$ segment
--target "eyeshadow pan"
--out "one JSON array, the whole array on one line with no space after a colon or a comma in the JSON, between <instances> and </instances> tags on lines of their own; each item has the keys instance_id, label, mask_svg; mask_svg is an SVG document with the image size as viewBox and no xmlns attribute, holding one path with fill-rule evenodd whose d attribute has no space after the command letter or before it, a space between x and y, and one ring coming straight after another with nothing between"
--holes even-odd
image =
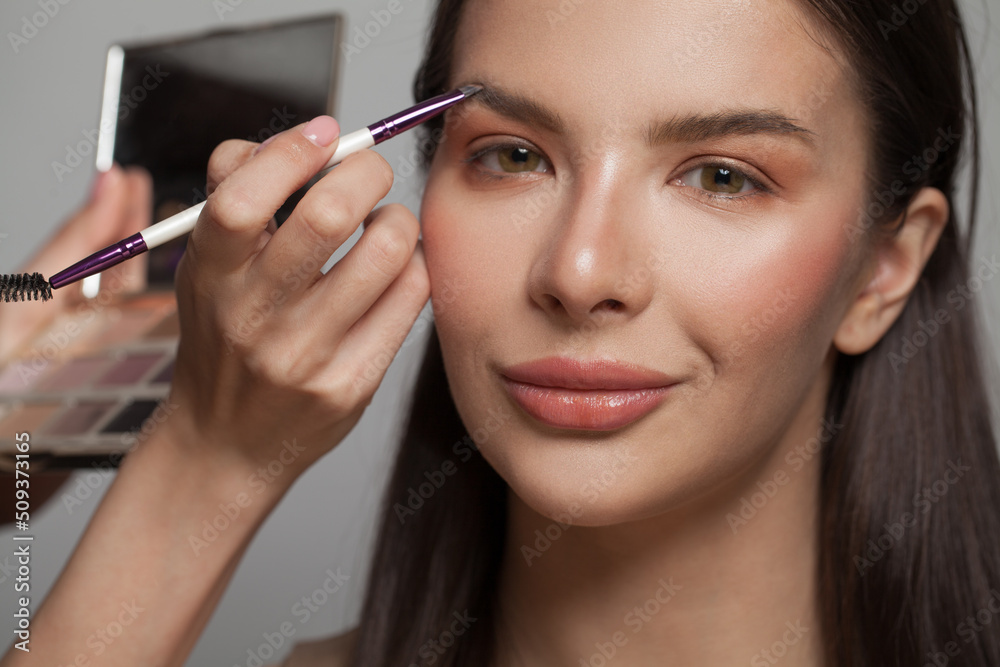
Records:
<instances>
[{"instance_id":1,"label":"eyeshadow pan","mask_svg":"<svg viewBox=\"0 0 1000 667\"><path fill-rule=\"evenodd\" d=\"M168 384L172 381L175 361L172 359L168 364L155 375L150 382L153 384Z\"/></svg>"},{"instance_id":2,"label":"eyeshadow pan","mask_svg":"<svg viewBox=\"0 0 1000 667\"><path fill-rule=\"evenodd\" d=\"M97 402L82 402L68 409L57 418L52 425L45 429L44 435L59 436L81 435L90 430L116 403L112 401L101 401Z\"/></svg>"},{"instance_id":3,"label":"eyeshadow pan","mask_svg":"<svg viewBox=\"0 0 1000 667\"><path fill-rule=\"evenodd\" d=\"M126 357L111 367L104 375L99 378L95 384L100 387L131 384L139 380L164 357L163 351L154 353L133 354Z\"/></svg>"},{"instance_id":4,"label":"eyeshadow pan","mask_svg":"<svg viewBox=\"0 0 1000 667\"><path fill-rule=\"evenodd\" d=\"M104 357L87 357L73 360L56 370L43 382L38 387L39 391L65 391L81 387L89 381L103 368L107 365L108 359Z\"/></svg>"},{"instance_id":5,"label":"eyeshadow pan","mask_svg":"<svg viewBox=\"0 0 1000 667\"><path fill-rule=\"evenodd\" d=\"M36 370L27 362L14 362L0 373L0 392L7 393L14 393L27 391L33 387L41 378L47 368Z\"/></svg>"},{"instance_id":6,"label":"eyeshadow pan","mask_svg":"<svg viewBox=\"0 0 1000 667\"><path fill-rule=\"evenodd\" d=\"M22 405L14 410L0 425L0 434L6 438L11 437L16 433L25 432L32 433L62 406L57 403L32 403Z\"/></svg>"},{"instance_id":7,"label":"eyeshadow pan","mask_svg":"<svg viewBox=\"0 0 1000 667\"><path fill-rule=\"evenodd\" d=\"M151 415L160 402L155 400L138 400L127 405L102 429L101 433L123 433L139 429L147 418Z\"/></svg>"}]
</instances>

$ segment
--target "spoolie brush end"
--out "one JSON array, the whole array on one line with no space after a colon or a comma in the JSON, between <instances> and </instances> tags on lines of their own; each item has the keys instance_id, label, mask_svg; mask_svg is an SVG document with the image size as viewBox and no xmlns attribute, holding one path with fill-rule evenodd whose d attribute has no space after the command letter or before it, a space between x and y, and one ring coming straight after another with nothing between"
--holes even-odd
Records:
<instances>
[{"instance_id":1,"label":"spoolie brush end","mask_svg":"<svg viewBox=\"0 0 1000 667\"><path fill-rule=\"evenodd\" d=\"M36 300L46 301L52 298L52 287L41 274L36 272L29 274L0 275L0 301L6 302Z\"/></svg>"}]
</instances>

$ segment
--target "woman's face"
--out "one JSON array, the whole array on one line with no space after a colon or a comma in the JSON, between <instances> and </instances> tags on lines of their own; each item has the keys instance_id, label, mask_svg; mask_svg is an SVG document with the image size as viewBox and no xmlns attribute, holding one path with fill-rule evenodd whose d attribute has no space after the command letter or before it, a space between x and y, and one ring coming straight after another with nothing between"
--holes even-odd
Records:
<instances>
[{"instance_id":1,"label":"woman's face","mask_svg":"<svg viewBox=\"0 0 1000 667\"><path fill-rule=\"evenodd\" d=\"M867 146L864 115L833 57L795 5L784 0L762 3L709 0L674 2L521 1L468 3L461 19L450 84L483 83L500 94L476 96L449 111L425 191L420 216L436 321L453 398L470 434L480 427L479 450L522 500L546 517L564 517L575 505L574 524L605 525L656 515L752 471L767 456L791 447L789 426L823 396L834 333L860 284L863 236L856 234ZM627 425L601 430L554 426L522 409L509 392L501 371L523 362L554 356L580 360L610 359L651 369L675 381L656 408Z\"/></svg>"}]
</instances>

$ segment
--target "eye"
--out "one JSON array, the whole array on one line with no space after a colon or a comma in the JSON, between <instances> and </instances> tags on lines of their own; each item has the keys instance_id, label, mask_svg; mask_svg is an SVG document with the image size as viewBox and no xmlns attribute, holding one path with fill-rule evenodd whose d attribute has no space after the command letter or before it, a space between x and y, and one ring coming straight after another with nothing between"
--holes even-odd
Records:
<instances>
[{"instance_id":1,"label":"eye","mask_svg":"<svg viewBox=\"0 0 1000 667\"><path fill-rule=\"evenodd\" d=\"M463 162L470 163L477 162L483 166L484 175L496 178L503 178L507 175L528 172L535 172L542 173L552 171L547 161L537 152L523 145L506 143L491 145L480 150Z\"/></svg>"},{"instance_id":2,"label":"eye","mask_svg":"<svg viewBox=\"0 0 1000 667\"><path fill-rule=\"evenodd\" d=\"M762 193L770 192L770 189L765 186L758 180L752 177L745 172L723 164L707 164L695 168L687 172L678 179L684 185L694 187L702 191L702 195L722 199L741 199Z\"/></svg>"}]
</instances>

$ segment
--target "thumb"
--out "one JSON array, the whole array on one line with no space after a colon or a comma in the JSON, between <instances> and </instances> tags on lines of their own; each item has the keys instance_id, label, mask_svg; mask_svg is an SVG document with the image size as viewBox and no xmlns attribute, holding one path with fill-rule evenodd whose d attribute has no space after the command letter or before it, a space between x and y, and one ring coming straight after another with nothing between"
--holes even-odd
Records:
<instances>
[{"instance_id":1,"label":"thumb","mask_svg":"<svg viewBox=\"0 0 1000 667\"><path fill-rule=\"evenodd\" d=\"M90 199L78 214L80 227L88 231L92 239L90 245L96 250L122 239L127 226L127 221L130 208L131 185L128 172L115 163L109 170L99 175L95 183Z\"/></svg>"},{"instance_id":2,"label":"thumb","mask_svg":"<svg viewBox=\"0 0 1000 667\"><path fill-rule=\"evenodd\" d=\"M111 239L120 224L113 214L114 200L121 201L122 169L114 165L110 171L100 174L90 201L64 223L53 237L34 255L20 267L19 272L39 272L49 277L118 239ZM34 302L21 304L16 320L9 317L0 317L0 360L4 360L58 313L67 311L83 300L80 283L53 292L53 303Z\"/></svg>"},{"instance_id":3,"label":"thumb","mask_svg":"<svg viewBox=\"0 0 1000 667\"><path fill-rule=\"evenodd\" d=\"M123 175L120 167L114 164L111 169L99 175L89 201L66 220L53 237L23 266L22 271L37 271L47 276L57 272L118 239L112 238L120 226L118 218L115 214L115 202L121 202L121 180Z\"/></svg>"},{"instance_id":4,"label":"thumb","mask_svg":"<svg viewBox=\"0 0 1000 667\"><path fill-rule=\"evenodd\" d=\"M149 226L152 222L152 179L148 171L140 167L127 167L117 183L111 183L98 194L98 216L106 215L111 236L105 245L113 243L133 235ZM104 275L106 279L101 282L102 288L116 292L129 293L141 291L146 288L146 278L148 257L145 253L109 269Z\"/></svg>"}]
</instances>

